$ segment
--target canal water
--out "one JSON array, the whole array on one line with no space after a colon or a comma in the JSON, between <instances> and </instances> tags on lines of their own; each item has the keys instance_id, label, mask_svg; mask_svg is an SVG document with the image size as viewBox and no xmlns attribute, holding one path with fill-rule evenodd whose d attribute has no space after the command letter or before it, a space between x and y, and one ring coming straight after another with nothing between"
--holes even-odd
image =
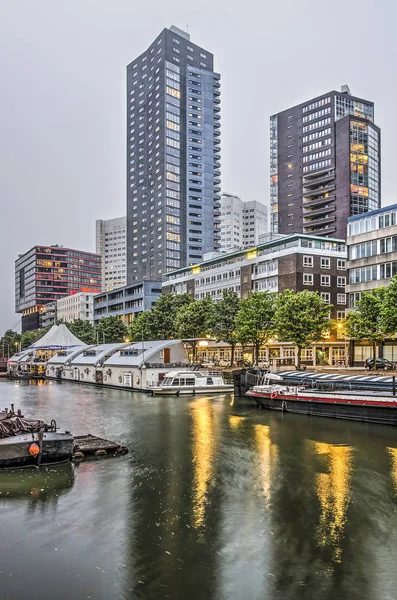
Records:
<instances>
[{"instance_id":1,"label":"canal water","mask_svg":"<svg viewBox=\"0 0 397 600\"><path fill-rule=\"evenodd\" d=\"M233 396L191 398L152 397L142 394L64 383L0 382L0 408L13 402L28 417L36 416L79 434L94 433L127 445L131 451L126 457L48 468L0 473L0 600L44 599L49 600L95 599L262 600L393 600L397 599L397 429L257 410L250 399L233 400Z\"/></svg>"}]
</instances>

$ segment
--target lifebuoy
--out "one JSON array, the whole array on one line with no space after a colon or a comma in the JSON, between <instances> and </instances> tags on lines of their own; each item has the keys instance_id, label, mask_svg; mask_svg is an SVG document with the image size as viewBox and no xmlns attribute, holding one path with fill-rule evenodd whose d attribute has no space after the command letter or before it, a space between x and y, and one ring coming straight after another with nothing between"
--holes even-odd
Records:
<instances>
[{"instance_id":1,"label":"lifebuoy","mask_svg":"<svg viewBox=\"0 0 397 600\"><path fill-rule=\"evenodd\" d=\"M271 399L276 399L278 397L279 393L277 390L273 390L270 395Z\"/></svg>"}]
</instances>

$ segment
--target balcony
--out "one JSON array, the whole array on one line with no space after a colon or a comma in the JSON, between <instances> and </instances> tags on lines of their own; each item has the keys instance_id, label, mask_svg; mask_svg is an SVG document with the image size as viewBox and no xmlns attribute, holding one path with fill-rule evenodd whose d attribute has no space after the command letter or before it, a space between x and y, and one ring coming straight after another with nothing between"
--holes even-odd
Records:
<instances>
[{"instance_id":1,"label":"balcony","mask_svg":"<svg viewBox=\"0 0 397 600\"><path fill-rule=\"evenodd\" d=\"M332 212L336 210L336 205L331 205L333 206L325 206L316 210L306 211L303 212L303 218L306 219L311 219L322 214L324 214ZM306 208L304 205L304 209Z\"/></svg>"},{"instance_id":2,"label":"balcony","mask_svg":"<svg viewBox=\"0 0 397 600\"><path fill-rule=\"evenodd\" d=\"M327 192L335 190L336 186L335 182L331 182L331 183L325 185L321 185L315 188L306 190L304 189L302 193L304 198L309 197L317 196L321 193L322 194L328 193ZM306 187L306 184L304 184L304 188Z\"/></svg>"},{"instance_id":3,"label":"balcony","mask_svg":"<svg viewBox=\"0 0 397 600\"><path fill-rule=\"evenodd\" d=\"M329 226L324 227L317 229L311 230L307 227L304 228L304 233L312 235L324 236L328 236L335 233L336 229L335 225L331 225Z\"/></svg>"},{"instance_id":4,"label":"balcony","mask_svg":"<svg viewBox=\"0 0 397 600\"><path fill-rule=\"evenodd\" d=\"M307 229L314 227L316 228L322 225L324 225L332 223L336 221L336 217L334 214L333 216L317 219L305 222L303 225L304 228Z\"/></svg>"},{"instance_id":5,"label":"balcony","mask_svg":"<svg viewBox=\"0 0 397 600\"><path fill-rule=\"evenodd\" d=\"M315 177L311 177L307 175L303 175L303 178L302 183L303 187L313 187L326 182L331 182L329 181L335 180L335 174L333 173L323 173L319 176Z\"/></svg>"},{"instance_id":6,"label":"balcony","mask_svg":"<svg viewBox=\"0 0 397 600\"><path fill-rule=\"evenodd\" d=\"M331 202L335 201L336 195L335 197L335 193L326 197L319 198L305 202L303 203L303 207L304 209L322 205Z\"/></svg>"}]
</instances>

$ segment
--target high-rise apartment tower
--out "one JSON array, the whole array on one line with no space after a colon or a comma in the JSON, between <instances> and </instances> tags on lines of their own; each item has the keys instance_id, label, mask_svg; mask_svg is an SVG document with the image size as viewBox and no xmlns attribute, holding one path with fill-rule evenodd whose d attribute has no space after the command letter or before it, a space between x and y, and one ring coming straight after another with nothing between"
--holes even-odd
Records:
<instances>
[{"instance_id":1,"label":"high-rise apartment tower","mask_svg":"<svg viewBox=\"0 0 397 600\"><path fill-rule=\"evenodd\" d=\"M219 222L220 186L220 76L213 71L213 54L191 42L189 34L173 26L169 29L164 29L147 50L127 67L127 282L161 279L167 271L200 262L204 253L218 248L220 240Z\"/></svg>"},{"instance_id":2,"label":"high-rise apartment tower","mask_svg":"<svg viewBox=\"0 0 397 600\"><path fill-rule=\"evenodd\" d=\"M347 218L380 207L380 130L374 123L374 103L351 95L348 86L343 86L341 92L332 91L270 117L270 170L271 230L282 234L301 233L346 239Z\"/></svg>"}]
</instances>

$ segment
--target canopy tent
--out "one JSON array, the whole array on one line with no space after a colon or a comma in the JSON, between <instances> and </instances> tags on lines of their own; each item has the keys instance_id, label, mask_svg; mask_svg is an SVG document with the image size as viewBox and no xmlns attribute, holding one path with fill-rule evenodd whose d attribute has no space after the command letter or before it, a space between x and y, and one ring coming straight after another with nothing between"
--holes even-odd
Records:
<instances>
[{"instance_id":1,"label":"canopy tent","mask_svg":"<svg viewBox=\"0 0 397 600\"><path fill-rule=\"evenodd\" d=\"M40 339L29 347L32 349L40 349L47 348L49 349L64 348L76 346L85 346L85 344L74 335L69 330L63 323L59 325L53 325L51 329Z\"/></svg>"}]
</instances>

